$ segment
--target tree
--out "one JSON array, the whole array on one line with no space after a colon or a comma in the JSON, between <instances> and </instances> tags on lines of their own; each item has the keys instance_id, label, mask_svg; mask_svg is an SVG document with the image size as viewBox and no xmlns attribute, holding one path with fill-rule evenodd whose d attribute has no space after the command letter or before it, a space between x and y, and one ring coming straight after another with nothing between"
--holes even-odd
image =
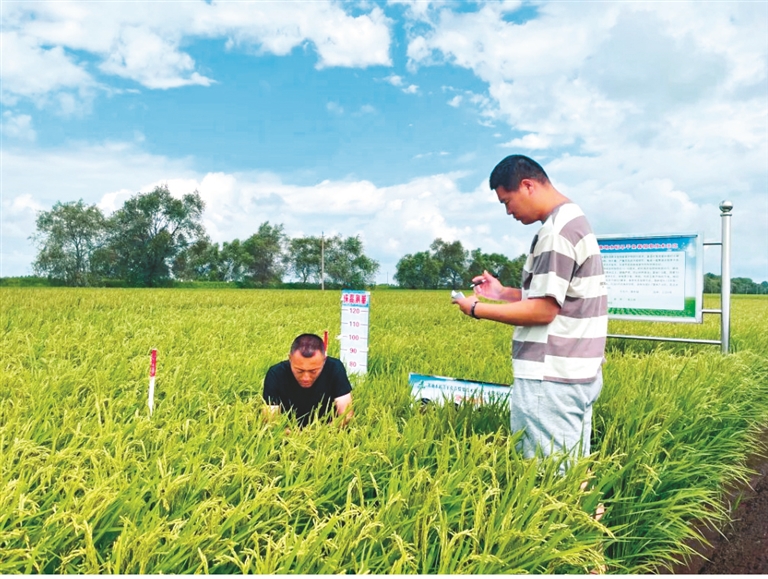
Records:
<instances>
[{"instance_id":1,"label":"tree","mask_svg":"<svg viewBox=\"0 0 768 579\"><path fill-rule=\"evenodd\" d=\"M507 256L498 253L484 254L480 249L476 249L471 252L470 257L471 261L468 270L469 277L473 277L481 274L485 269L498 278L503 285L509 287L521 287L522 270L527 256L523 254L511 261Z\"/></svg>"},{"instance_id":2,"label":"tree","mask_svg":"<svg viewBox=\"0 0 768 579\"><path fill-rule=\"evenodd\" d=\"M433 241L430 247L433 252L433 257L440 265L440 286L455 289L463 287L467 273L467 263L468 253L463 247L460 241L449 243L442 241L439 237Z\"/></svg>"},{"instance_id":3,"label":"tree","mask_svg":"<svg viewBox=\"0 0 768 579\"><path fill-rule=\"evenodd\" d=\"M92 285L95 281L92 259L94 254L103 242L105 231L105 217L95 205L86 206L82 199L76 202L56 203L50 211L38 213L36 224L37 231L31 238L38 243L39 251L33 266L37 275L46 275L51 278L64 281L67 285L76 286Z\"/></svg>"},{"instance_id":4,"label":"tree","mask_svg":"<svg viewBox=\"0 0 768 579\"><path fill-rule=\"evenodd\" d=\"M312 280L320 283L321 265L321 246L322 240L317 237L292 238L288 245L288 266L290 271L305 284Z\"/></svg>"},{"instance_id":5,"label":"tree","mask_svg":"<svg viewBox=\"0 0 768 579\"><path fill-rule=\"evenodd\" d=\"M440 264L430 255L428 251L422 251L415 254L408 254L399 260L396 266L396 271L394 278L397 282L399 286L411 289L430 289L437 288L440 280Z\"/></svg>"},{"instance_id":6,"label":"tree","mask_svg":"<svg viewBox=\"0 0 768 579\"><path fill-rule=\"evenodd\" d=\"M754 282L751 278L733 277L731 280L731 290L732 294L768 294L768 281L764 281L760 283ZM713 293L717 294L721 293L722 280L721 276L710 273L704 274L704 293Z\"/></svg>"},{"instance_id":7,"label":"tree","mask_svg":"<svg viewBox=\"0 0 768 579\"><path fill-rule=\"evenodd\" d=\"M242 282L247 274L248 266L250 261L248 252L244 249L239 239L235 239L231 242L224 242L220 254L220 268L223 281L231 282Z\"/></svg>"},{"instance_id":8,"label":"tree","mask_svg":"<svg viewBox=\"0 0 768 579\"><path fill-rule=\"evenodd\" d=\"M221 257L218 244L213 242L205 235L179 252L174 260L172 268L174 277L181 280L223 281L224 275L221 265Z\"/></svg>"},{"instance_id":9,"label":"tree","mask_svg":"<svg viewBox=\"0 0 768 579\"><path fill-rule=\"evenodd\" d=\"M375 275L379 268L378 262L365 256L363 252L363 243L358 236L343 239L339 236L335 236L326 240L325 245L325 272L331 284L348 289L362 289L374 283Z\"/></svg>"},{"instance_id":10,"label":"tree","mask_svg":"<svg viewBox=\"0 0 768 579\"><path fill-rule=\"evenodd\" d=\"M704 276L703 292L706 293L719 294L721 290L721 277L711 273L706 273Z\"/></svg>"},{"instance_id":11,"label":"tree","mask_svg":"<svg viewBox=\"0 0 768 579\"><path fill-rule=\"evenodd\" d=\"M178 199L171 196L167 186L158 186L152 192L134 195L108 220L109 246L114 261L114 270L117 275L131 284L151 287L159 285L171 277L171 265L180 252L204 234L204 228L200 222L204 204L197 190Z\"/></svg>"},{"instance_id":12,"label":"tree","mask_svg":"<svg viewBox=\"0 0 768 579\"><path fill-rule=\"evenodd\" d=\"M284 250L286 239L282 224L271 226L268 222L264 222L259 227L258 231L241 244L244 251L248 256L247 279L259 287L268 287L281 284L285 269L285 254Z\"/></svg>"}]
</instances>

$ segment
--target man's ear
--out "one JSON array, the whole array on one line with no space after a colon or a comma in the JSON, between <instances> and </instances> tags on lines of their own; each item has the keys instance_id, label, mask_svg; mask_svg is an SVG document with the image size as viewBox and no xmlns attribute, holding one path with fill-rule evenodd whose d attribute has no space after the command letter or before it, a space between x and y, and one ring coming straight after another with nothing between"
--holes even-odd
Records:
<instances>
[{"instance_id":1,"label":"man's ear","mask_svg":"<svg viewBox=\"0 0 768 579\"><path fill-rule=\"evenodd\" d=\"M521 180L520 185L520 189L529 194L535 190L537 184L535 180L526 178Z\"/></svg>"}]
</instances>

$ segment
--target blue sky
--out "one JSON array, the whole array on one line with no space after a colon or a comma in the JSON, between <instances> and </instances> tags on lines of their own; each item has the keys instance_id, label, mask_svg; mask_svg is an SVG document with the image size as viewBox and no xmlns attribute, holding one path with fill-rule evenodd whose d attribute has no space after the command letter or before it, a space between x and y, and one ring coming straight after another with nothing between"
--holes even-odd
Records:
<instances>
[{"instance_id":1,"label":"blue sky","mask_svg":"<svg viewBox=\"0 0 768 579\"><path fill-rule=\"evenodd\" d=\"M768 280L768 3L762 2L257 2L17 2L3 0L0 107L2 111L0 276L29 275L36 251L31 240L36 212L50 209L55 202L82 199L110 213L132 195L165 183L177 196L197 189L206 202L204 223L213 242L248 238L263 221L283 224L288 235L361 235L367 254L381 262L379 281L391 281L399 257L426 249L436 237L513 257L525 252L537 226L524 226L507 217L486 182L492 167L507 154L524 153L542 162L556 187L583 207L598 234L702 233L706 241L719 239L719 202L733 201L733 275ZM705 270L719 273L717 249L706 251Z\"/></svg>"}]
</instances>

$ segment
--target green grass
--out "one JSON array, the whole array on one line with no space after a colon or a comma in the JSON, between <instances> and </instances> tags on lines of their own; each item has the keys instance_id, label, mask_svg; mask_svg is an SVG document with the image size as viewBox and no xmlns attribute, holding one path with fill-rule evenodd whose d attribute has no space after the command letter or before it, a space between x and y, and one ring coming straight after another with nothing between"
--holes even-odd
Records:
<instances>
[{"instance_id":1,"label":"green grass","mask_svg":"<svg viewBox=\"0 0 768 579\"><path fill-rule=\"evenodd\" d=\"M734 297L732 355L723 356L717 347L609 339L604 389L595 411L594 453L561 478L556 457L540 463L518 457L505 406L421 408L409 395L408 372L508 383L513 379L509 357L512 328L469 319L452 307L446 292L373 291L368 377L354 380L355 418L347 429L317 424L299 431L286 416L270 425L260 419L262 380L268 366L285 358L292 338L303 331L339 335L339 291L258 291L0 288L2 337L0 399L0 573L550 573L583 573L605 562L611 572L647 573L684 558L697 522L722 527L729 516L723 501L725 485L747 478L746 460L768 418L768 297ZM610 333L719 338L719 318L707 315L702 325L611 322ZM146 402L150 349L158 348L156 407L150 420ZM599 524L589 517L599 501L608 508ZM330 355L338 355L339 343L331 339ZM578 488L589 477L590 491Z\"/></svg>"}]
</instances>

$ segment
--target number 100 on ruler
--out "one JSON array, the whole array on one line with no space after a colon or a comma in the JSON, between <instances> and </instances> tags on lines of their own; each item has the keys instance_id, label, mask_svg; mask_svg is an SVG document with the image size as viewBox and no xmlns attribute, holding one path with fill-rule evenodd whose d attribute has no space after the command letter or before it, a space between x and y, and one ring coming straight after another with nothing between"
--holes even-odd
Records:
<instances>
[{"instance_id":1,"label":"number 100 on ruler","mask_svg":"<svg viewBox=\"0 0 768 579\"><path fill-rule=\"evenodd\" d=\"M348 373L363 374L367 373L368 336L370 301L370 292L349 290L343 290L341 296L341 334L340 355Z\"/></svg>"}]
</instances>

